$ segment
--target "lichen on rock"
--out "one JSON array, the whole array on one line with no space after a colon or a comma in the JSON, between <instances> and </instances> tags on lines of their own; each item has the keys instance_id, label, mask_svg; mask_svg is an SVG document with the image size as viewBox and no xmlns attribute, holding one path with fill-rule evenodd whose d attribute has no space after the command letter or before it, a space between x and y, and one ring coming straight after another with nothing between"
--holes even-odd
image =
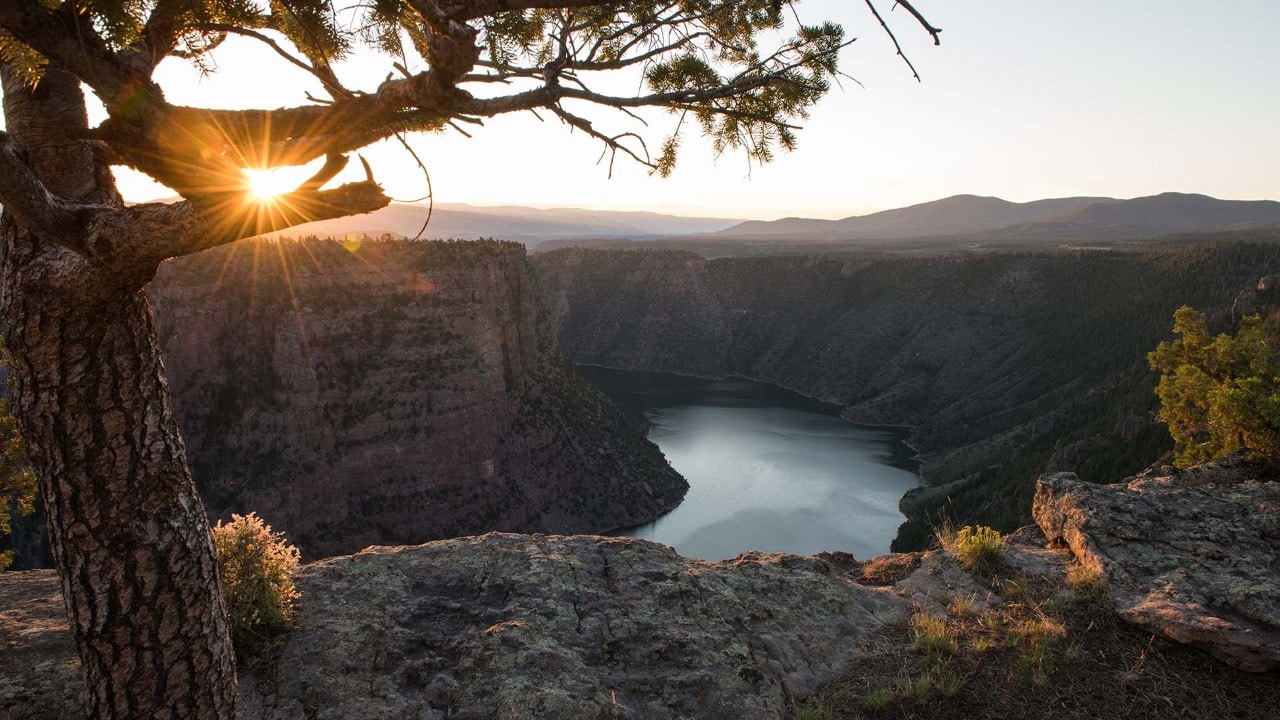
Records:
<instances>
[{"instance_id":1,"label":"lichen on rock","mask_svg":"<svg viewBox=\"0 0 1280 720\"><path fill-rule=\"evenodd\" d=\"M1262 672L1280 666L1280 485L1261 469L1234 456L1180 471L1160 465L1117 485L1096 485L1081 481L1072 473L1052 473L1039 478L1034 505L1034 517L1048 539L1067 543L1080 561L1101 570L1110 599L1120 616L1166 638L1202 648L1233 667Z\"/></svg>"}]
</instances>

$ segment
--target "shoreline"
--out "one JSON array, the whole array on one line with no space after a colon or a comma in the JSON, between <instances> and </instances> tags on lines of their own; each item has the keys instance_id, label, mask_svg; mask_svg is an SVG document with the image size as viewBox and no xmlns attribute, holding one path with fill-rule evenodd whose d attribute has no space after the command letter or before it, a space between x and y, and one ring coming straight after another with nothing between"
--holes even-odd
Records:
<instances>
[{"instance_id":1,"label":"shoreline","mask_svg":"<svg viewBox=\"0 0 1280 720\"><path fill-rule=\"evenodd\" d=\"M905 517L894 534L895 541L903 526L912 520L903 510L902 503L912 492L932 486L923 479L922 473L925 463L920 452L911 442L911 435L915 426L906 424L877 424L854 421L846 416L847 406L816 397L786 385L733 374L719 375L673 372L662 370L640 370L593 363L571 363L575 368L599 370L622 373L634 373L710 382L714 381L735 380L753 383L783 391L821 407L821 412L844 423L863 429L877 431L887 431L893 434L892 442L900 443L907 453L891 452L884 465L907 471L914 475L917 482L915 486L904 491L897 501L897 509ZM613 537L625 537L635 530L655 525L663 516L683 505L683 499L677 505L648 521L631 525L612 528L600 534Z\"/></svg>"}]
</instances>

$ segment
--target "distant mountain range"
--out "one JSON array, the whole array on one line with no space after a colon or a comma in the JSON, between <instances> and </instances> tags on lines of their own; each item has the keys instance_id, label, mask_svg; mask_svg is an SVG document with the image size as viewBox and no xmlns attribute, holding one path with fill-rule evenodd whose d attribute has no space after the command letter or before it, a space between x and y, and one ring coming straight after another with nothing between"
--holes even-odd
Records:
<instances>
[{"instance_id":1,"label":"distant mountain range","mask_svg":"<svg viewBox=\"0 0 1280 720\"><path fill-rule=\"evenodd\" d=\"M437 204L425 230L427 206L419 204L394 204L373 213L301 225L272 235L297 237L309 235L341 237L351 234L470 239L486 237L518 241L541 250L567 245L613 245L660 240L671 246L744 246L863 243L911 243L931 239L936 245L1024 242L1036 245L1046 242L1104 242L1187 233L1230 231L1264 227L1280 227L1280 201L1226 201L1199 194L1167 193L1128 200L1104 197L1069 197L1018 203L992 197L959 195L917 205L836 220L791 217L772 221L746 221L724 218L684 217L648 212L623 212L565 208L539 209L526 207Z\"/></svg>"},{"instance_id":2,"label":"distant mountain range","mask_svg":"<svg viewBox=\"0 0 1280 720\"><path fill-rule=\"evenodd\" d=\"M1017 203L991 197L960 195L903 208L836 220L789 218L773 221L748 221L714 233L710 237L733 241L858 241L965 236L1032 239L1038 236L1056 236L1085 233L1114 238L1242 229L1256 226L1280 224L1280 201L1229 201L1196 194L1166 193L1127 200L1099 197L1073 197Z\"/></svg>"},{"instance_id":3,"label":"distant mountain range","mask_svg":"<svg viewBox=\"0 0 1280 720\"><path fill-rule=\"evenodd\" d=\"M740 223L739 219L684 217L647 212L602 211L571 208L541 209L511 206L475 206L463 204L437 204L424 230L428 207L423 204L393 204L374 213L299 225L271 235L298 237L309 235L339 237L351 234L379 235L385 233L401 237L431 239L472 239L483 237L519 241L531 247L547 240L638 240L680 235L714 232Z\"/></svg>"}]
</instances>

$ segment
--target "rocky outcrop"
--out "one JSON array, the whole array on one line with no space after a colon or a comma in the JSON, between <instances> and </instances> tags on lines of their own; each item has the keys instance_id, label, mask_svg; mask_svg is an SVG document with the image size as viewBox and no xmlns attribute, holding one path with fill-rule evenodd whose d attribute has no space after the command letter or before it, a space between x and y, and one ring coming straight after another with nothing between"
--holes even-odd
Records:
<instances>
[{"instance_id":1,"label":"rocky outcrop","mask_svg":"<svg viewBox=\"0 0 1280 720\"><path fill-rule=\"evenodd\" d=\"M1072 473L1052 473L1039 478L1034 505L1035 520L1048 538L1066 543L1080 560L1101 570L1110 599L1121 616L1153 632L1204 649L1233 667L1259 672L1280 666L1280 484L1257 467L1233 457L1181 471L1168 467L1154 468L1117 485L1096 485L1081 481Z\"/></svg>"},{"instance_id":2,"label":"rocky outcrop","mask_svg":"<svg viewBox=\"0 0 1280 720\"><path fill-rule=\"evenodd\" d=\"M1107 619L1091 590L1068 589L1072 550L1046 547L1049 539L1037 527L1010 535L994 576L968 572L946 551L887 555L859 563L843 552L806 557L749 553L722 563L681 558L667 547L636 539L497 534L428 543L417 547L379 547L302 566L297 582L302 598L296 625L277 655L240 670L241 720L508 719L596 720L598 718L780 720L822 684L852 687L856 699L866 678L887 678L894 683L928 662L912 637L911 622L917 612L947 619L966 644L964 626L998 642L973 615L993 613L994 629L1008 622L1011 656L980 650L975 663L1024 662L1017 650L1023 620L1077 618L1068 642L1080 663L1062 656L1071 673L1096 672L1103 687L1126 688L1148 652L1201 654L1152 642L1148 635ZM80 680L55 577L48 571L0 573L0 718L50 720L77 717ZM1031 712L985 712L980 671L969 700L948 697L929 717L1031 717ZM1205 657L1171 666L1166 659L1150 660L1163 673L1177 667L1209 674L1236 693L1267 682L1231 685L1230 671ZM1187 717L1261 716L1226 711L1239 703L1208 702L1197 710L1187 708ZM1054 717L1111 717L1088 700L1055 710ZM1104 581L1123 585L1129 576L1112 560ZM1207 591L1218 591L1204 575L1192 575ZM1178 685L1196 683L1205 674L1179 678ZM1267 707L1267 696L1243 707ZM1177 542L1197 542L1193 535L1177 535ZM1139 520L1142 504L1127 504Z\"/></svg>"},{"instance_id":3,"label":"rocky outcrop","mask_svg":"<svg viewBox=\"0 0 1280 720\"><path fill-rule=\"evenodd\" d=\"M295 717L306 705L325 708L332 718L413 717L417 711L436 718L452 707L453 717L642 718L778 718L789 694L804 694L876 648L876 635L885 626L905 619L909 604L890 592L862 587L836 577L839 561L751 555L719 564L681 558L668 548L639 540L492 535L414 548L374 549L343 560L309 566L301 583L303 594L317 599L303 607L299 632L292 637L280 663L291 671L264 700L264 718Z\"/></svg>"},{"instance_id":4,"label":"rocky outcrop","mask_svg":"<svg viewBox=\"0 0 1280 720\"><path fill-rule=\"evenodd\" d=\"M388 718L487 718L760 720L784 717L789 696L802 696L872 657L903 651L911 603L888 588L865 587L851 580L857 565L849 555L792 556L748 554L731 561L712 563L679 557L668 547L633 539L492 534L409 547L383 547L303 566L297 583L303 599L296 626L273 669L241 678L243 720L384 720ZM61 614L55 577L47 573L0 573L0 600L7 609L0 619L0 710L28 720L74 716L78 678L64 620L49 643L32 645L35 634L19 624L34 613ZM48 677L30 689L32 664Z\"/></svg>"},{"instance_id":5,"label":"rocky outcrop","mask_svg":"<svg viewBox=\"0 0 1280 720\"><path fill-rule=\"evenodd\" d=\"M562 358L532 288L522 245L496 242L416 242L248 241L164 265L150 288L176 408L196 481L213 515L255 510L313 558L356 551L370 544L405 544L494 530L570 533L598 532L648 521L679 503L687 486L645 436L641 421L623 412L579 378Z\"/></svg>"}]
</instances>

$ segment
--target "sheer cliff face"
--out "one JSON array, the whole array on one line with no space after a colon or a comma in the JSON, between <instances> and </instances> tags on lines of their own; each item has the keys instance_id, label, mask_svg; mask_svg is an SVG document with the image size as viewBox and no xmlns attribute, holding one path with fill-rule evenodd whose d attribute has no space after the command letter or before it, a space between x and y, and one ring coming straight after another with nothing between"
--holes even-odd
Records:
<instances>
[{"instance_id":1,"label":"sheer cliff face","mask_svg":"<svg viewBox=\"0 0 1280 720\"><path fill-rule=\"evenodd\" d=\"M504 243L296 242L249 242L166 265L150 290L158 317L169 375L194 474L213 515L255 510L314 557L353 551L370 544L408 543L491 530L519 530L558 533L599 531L646 521L677 504L687 486L643 435L645 430L579 379L562 359L532 293L522 246Z\"/></svg>"},{"instance_id":2,"label":"sheer cliff face","mask_svg":"<svg viewBox=\"0 0 1280 720\"><path fill-rule=\"evenodd\" d=\"M914 425L912 444L926 457L922 475L931 486L909 494L902 506L909 518L894 549L917 549L932 537L926 519L953 515L1010 530L1027 521L1033 487L1029 479L1045 469L1071 470L1092 481L1111 482L1141 469L1171 445L1165 428L1153 420L1155 378L1146 365L1146 353L1169 334L1174 310L1185 303L1209 311L1228 308L1241 287L1256 284L1259 271L1280 266L1280 243L1217 244L1155 252L1057 252L934 256L856 255L747 257L707 260L688 252L566 249L535 255L535 264L563 348L574 361L623 368L719 376L734 375L776 383L845 407L844 416L857 422Z\"/></svg>"}]
</instances>

